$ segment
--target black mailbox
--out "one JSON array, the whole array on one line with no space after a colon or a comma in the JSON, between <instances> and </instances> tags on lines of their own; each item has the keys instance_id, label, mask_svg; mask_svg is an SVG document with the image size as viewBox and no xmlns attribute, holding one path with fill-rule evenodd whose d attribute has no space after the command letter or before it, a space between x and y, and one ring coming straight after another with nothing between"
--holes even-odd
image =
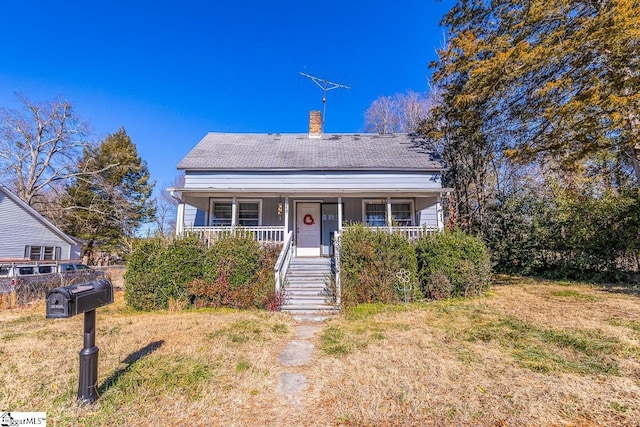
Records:
<instances>
[{"instance_id":1,"label":"black mailbox","mask_svg":"<svg viewBox=\"0 0 640 427\"><path fill-rule=\"evenodd\" d=\"M100 279L64 287L55 288L48 292L46 302L46 318L66 318L90 311L103 306L113 303L113 287L111 282L106 279Z\"/></svg>"},{"instance_id":2,"label":"black mailbox","mask_svg":"<svg viewBox=\"0 0 640 427\"><path fill-rule=\"evenodd\" d=\"M99 349L95 346L96 312L97 308L113 303L113 285L108 279L100 279L64 287L56 288L48 292L46 302L46 318L68 318L84 312L84 346L79 355L80 366L79 371L78 403L82 404L95 402L98 397L97 383L98 373L98 357Z\"/></svg>"}]
</instances>

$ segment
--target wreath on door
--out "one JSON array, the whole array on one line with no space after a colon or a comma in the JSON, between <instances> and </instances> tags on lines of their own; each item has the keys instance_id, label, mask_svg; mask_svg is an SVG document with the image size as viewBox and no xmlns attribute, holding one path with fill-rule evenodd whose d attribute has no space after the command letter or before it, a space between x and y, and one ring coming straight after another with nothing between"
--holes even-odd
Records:
<instances>
[{"instance_id":1,"label":"wreath on door","mask_svg":"<svg viewBox=\"0 0 640 427\"><path fill-rule=\"evenodd\" d=\"M315 221L311 214L306 214L303 219L304 224L307 225L312 225L316 222Z\"/></svg>"}]
</instances>

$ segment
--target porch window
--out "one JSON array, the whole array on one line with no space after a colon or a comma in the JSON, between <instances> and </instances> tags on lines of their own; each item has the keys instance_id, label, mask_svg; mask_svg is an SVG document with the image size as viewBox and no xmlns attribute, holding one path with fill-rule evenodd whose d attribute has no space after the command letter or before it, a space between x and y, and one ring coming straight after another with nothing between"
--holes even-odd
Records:
<instances>
[{"instance_id":1,"label":"porch window","mask_svg":"<svg viewBox=\"0 0 640 427\"><path fill-rule=\"evenodd\" d=\"M412 209L410 203L392 203L391 208L392 216L394 223L400 226L412 226Z\"/></svg>"},{"instance_id":2,"label":"porch window","mask_svg":"<svg viewBox=\"0 0 640 427\"><path fill-rule=\"evenodd\" d=\"M211 226L232 226L232 202L212 202L211 215Z\"/></svg>"},{"instance_id":3,"label":"porch window","mask_svg":"<svg viewBox=\"0 0 640 427\"><path fill-rule=\"evenodd\" d=\"M60 259L61 247L45 246L25 246L25 258L36 261L47 260L56 260Z\"/></svg>"},{"instance_id":4,"label":"porch window","mask_svg":"<svg viewBox=\"0 0 640 427\"><path fill-rule=\"evenodd\" d=\"M260 201L245 201L237 201L237 225L246 227L259 226L260 224ZM211 201L211 218L210 222L212 226L231 226L233 222L232 219L232 201Z\"/></svg>"},{"instance_id":5,"label":"porch window","mask_svg":"<svg viewBox=\"0 0 640 427\"><path fill-rule=\"evenodd\" d=\"M363 221L365 225L377 227L386 226L387 210L387 205L376 200L377 201L364 201L364 217ZM411 226L413 223L413 203L409 200L391 200L391 214L394 225L403 226Z\"/></svg>"},{"instance_id":6,"label":"porch window","mask_svg":"<svg viewBox=\"0 0 640 427\"><path fill-rule=\"evenodd\" d=\"M386 223L386 205L384 204L369 202L365 203L365 224L369 226L384 226Z\"/></svg>"},{"instance_id":7,"label":"porch window","mask_svg":"<svg viewBox=\"0 0 640 427\"><path fill-rule=\"evenodd\" d=\"M244 226L248 227L253 226L260 226L260 208L258 202L238 202L238 223L240 226Z\"/></svg>"}]
</instances>

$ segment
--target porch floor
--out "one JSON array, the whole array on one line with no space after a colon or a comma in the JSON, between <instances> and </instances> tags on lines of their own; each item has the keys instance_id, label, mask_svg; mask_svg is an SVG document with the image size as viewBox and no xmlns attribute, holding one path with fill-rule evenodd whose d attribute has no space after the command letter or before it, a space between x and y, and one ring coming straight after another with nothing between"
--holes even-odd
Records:
<instances>
[{"instance_id":1,"label":"porch floor","mask_svg":"<svg viewBox=\"0 0 640 427\"><path fill-rule=\"evenodd\" d=\"M294 257L291 261L285 280L286 302L282 307L282 311L298 316L321 316L338 312L336 306L331 300L330 292L327 288L331 273L331 258L325 257Z\"/></svg>"}]
</instances>

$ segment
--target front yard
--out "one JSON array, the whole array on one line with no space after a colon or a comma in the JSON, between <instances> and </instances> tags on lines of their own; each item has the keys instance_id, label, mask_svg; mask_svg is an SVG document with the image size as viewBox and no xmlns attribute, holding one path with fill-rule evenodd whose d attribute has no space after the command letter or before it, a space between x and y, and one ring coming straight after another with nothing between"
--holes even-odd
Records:
<instances>
[{"instance_id":1,"label":"front yard","mask_svg":"<svg viewBox=\"0 0 640 427\"><path fill-rule=\"evenodd\" d=\"M286 369L277 363L278 354L294 337L295 322L287 315L260 311L210 310L140 313L125 308L122 292L116 292L116 303L98 310L96 339L100 352L99 380L100 400L90 407L76 407L78 353L82 346L82 316L64 320L45 320L44 305L0 311L0 410L23 411L46 411L50 425L230 425L640 425L640 298L635 290L502 277L486 297L403 306L361 305L324 323L316 339L312 365L294 368L310 381L298 406L275 392L279 375Z\"/></svg>"}]
</instances>

